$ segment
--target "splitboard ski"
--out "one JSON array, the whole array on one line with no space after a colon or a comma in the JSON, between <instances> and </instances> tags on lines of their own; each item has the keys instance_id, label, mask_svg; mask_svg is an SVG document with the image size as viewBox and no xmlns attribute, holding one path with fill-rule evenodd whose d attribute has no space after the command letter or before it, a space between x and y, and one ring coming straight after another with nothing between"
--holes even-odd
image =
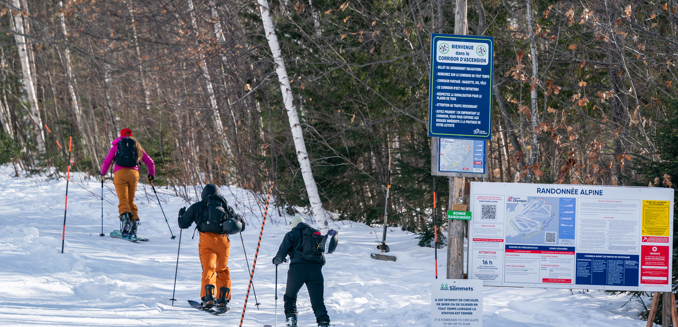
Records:
<instances>
[{"instance_id":1,"label":"splitboard ski","mask_svg":"<svg viewBox=\"0 0 678 327\"><path fill-rule=\"evenodd\" d=\"M135 237L131 238L123 238L121 233L119 230L115 230L110 233L110 237L115 238L126 240L132 242L146 242L150 240L146 238Z\"/></svg>"},{"instance_id":2,"label":"splitboard ski","mask_svg":"<svg viewBox=\"0 0 678 327\"><path fill-rule=\"evenodd\" d=\"M214 315L221 315L229 311L230 309L229 307L221 308L217 308L216 306L209 308L204 308L201 303L196 301L188 300L189 305L192 307L201 311L204 311Z\"/></svg>"},{"instance_id":3,"label":"splitboard ski","mask_svg":"<svg viewBox=\"0 0 678 327\"><path fill-rule=\"evenodd\" d=\"M396 262L396 258L397 259L395 256L385 255L381 254L371 253L371 258L379 260L390 261Z\"/></svg>"}]
</instances>

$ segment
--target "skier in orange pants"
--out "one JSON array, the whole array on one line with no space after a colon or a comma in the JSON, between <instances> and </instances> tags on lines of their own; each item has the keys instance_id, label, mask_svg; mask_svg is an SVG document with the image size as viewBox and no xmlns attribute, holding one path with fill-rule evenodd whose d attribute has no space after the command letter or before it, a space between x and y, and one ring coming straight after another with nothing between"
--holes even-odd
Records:
<instances>
[{"instance_id":1,"label":"skier in orange pants","mask_svg":"<svg viewBox=\"0 0 678 327\"><path fill-rule=\"evenodd\" d=\"M203 307L210 308L216 304L218 309L225 310L231 296L231 282L229 269L227 265L230 251L230 241L227 234L236 234L245 230L245 223L241 216L236 214L214 184L207 184L204 188L201 195L202 201L193 204L188 209L182 208L179 213L178 225L183 229L189 228L194 221L200 234L199 253L202 269L201 299ZM215 290L219 290L219 295L215 299Z\"/></svg>"},{"instance_id":2,"label":"skier in orange pants","mask_svg":"<svg viewBox=\"0 0 678 327\"><path fill-rule=\"evenodd\" d=\"M148 182L154 180L155 170L155 166L153 161L143 149L138 141L132 137L132 132L128 127L121 131L120 137L115 139L112 143L112 146L103 162L100 173L102 180L111 164L115 162L114 169L114 184L119 200L119 206L118 206L120 217L122 238L135 239L137 232L137 228L139 221L138 210L136 204L134 203L135 193L139 179L139 162L145 163L148 168Z\"/></svg>"}]
</instances>

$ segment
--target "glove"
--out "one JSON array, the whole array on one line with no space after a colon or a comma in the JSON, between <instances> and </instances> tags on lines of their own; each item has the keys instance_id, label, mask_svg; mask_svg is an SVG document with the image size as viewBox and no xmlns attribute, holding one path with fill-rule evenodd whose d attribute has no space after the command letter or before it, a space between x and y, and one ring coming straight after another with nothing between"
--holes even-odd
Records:
<instances>
[{"instance_id":1,"label":"glove","mask_svg":"<svg viewBox=\"0 0 678 327\"><path fill-rule=\"evenodd\" d=\"M149 183L153 181L154 180L155 180L154 176L150 175L148 175L148 179Z\"/></svg>"},{"instance_id":2,"label":"glove","mask_svg":"<svg viewBox=\"0 0 678 327\"><path fill-rule=\"evenodd\" d=\"M186 211L186 207L184 207L180 209L178 215L178 225L181 226L182 221L181 221L183 216Z\"/></svg>"},{"instance_id":3,"label":"glove","mask_svg":"<svg viewBox=\"0 0 678 327\"><path fill-rule=\"evenodd\" d=\"M272 263L277 266L278 265L287 261L285 258L282 259L276 256L276 257L273 258Z\"/></svg>"},{"instance_id":4,"label":"glove","mask_svg":"<svg viewBox=\"0 0 678 327\"><path fill-rule=\"evenodd\" d=\"M103 183L105 179L105 175L100 175L100 179L101 183Z\"/></svg>"},{"instance_id":5,"label":"glove","mask_svg":"<svg viewBox=\"0 0 678 327\"><path fill-rule=\"evenodd\" d=\"M240 232L244 232L246 228L246 224L244 220L241 215L237 215L237 219L242 223L242 228Z\"/></svg>"}]
</instances>

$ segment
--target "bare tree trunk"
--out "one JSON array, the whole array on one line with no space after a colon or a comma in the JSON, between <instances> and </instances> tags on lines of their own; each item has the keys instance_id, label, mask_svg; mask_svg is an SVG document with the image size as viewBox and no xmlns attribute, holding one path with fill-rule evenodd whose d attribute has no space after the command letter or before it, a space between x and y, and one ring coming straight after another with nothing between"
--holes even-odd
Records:
<instances>
[{"instance_id":1,"label":"bare tree trunk","mask_svg":"<svg viewBox=\"0 0 678 327\"><path fill-rule=\"evenodd\" d=\"M444 15L443 10L443 1L445 0L437 0L437 33L443 33L443 19Z\"/></svg>"},{"instance_id":2,"label":"bare tree trunk","mask_svg":"<svg viewBox=\"0 0 678 327\"><path fill-rule=\"evenodd\" d=\"M21 139L15 132L13 127L10 107L7 100L7 89L3 87L2 92L2 103L5 110L6 117L5 124L3 128L6 128L9 134L12 139ZM5 58L4 48L0 47L0 68L2 71L2 83L7 83L7 79L8 75L7 70L6 72L7 64Z\"/></svg>"},{"instance_id":3,"label":"bare tree trunk","mask_svg":"<svg viewBox=\"0 0 678 327\"><path fill-rule=\"evenodd\" d=\"M200 62L199 63L205 83L213 115L213 120L222 144L226 152L228 158L232 158L232 154L230 145L224 131L223 125L216 98L211 81L211 80L204 54L198 50L199 58ZM193 0L187 0L190 15L193 29L194 29L196 37L196 46L198 46L197 35L198 37L198 28L193 4ZM214 29L218 23L219 25L218 19ZM223 38L223 33L220 37Z\"/></svg>"},{"instance_id":4,"label":"bare tree trunk","mask_svg":"<svg viewBox=\"0 0 678 327\"><path fill-rule=\"evenodd\" d=\"M610 85L613 95L610 100L611 116L612 121L619 134L625 134L628 117L628 96L626 87L626 83L621 76L623 71L622 64L620 57L624 55L615 51L616 36L611 30L608 35L612 41L608 45L606 51L608 66L608 72L610 80ZM612 185L623 185L625 180L619 177L624 173L624 168L618 159L618 155L622 155L626 152L624 143L622 137L614 137L614 144L613 167L614 171ZM612 4L606 1L607 18L609 26L613 26L615 19L619 13L614 4Z\"/></svg>"},{"instance_id":5,"label":"bare tree trunk","mask_svg":"<svg viewBox=\"0 0 678 327\"><path fill-rule=\"evenodd\" d=\"M539 153L539 149L538 136L536 132L537 127L539 124L539 118L537 92L539 83L538 74L538 56L535 41L535 37L532 16L532 0L526 0L526 9L527 27L530 45L532 68L532 82L530 96L531 96L532 134L533 136L530 162L530 166L533 166L537 161Z\"/></svg>"},{"instance_id":6,"label":"bare tree trunk","mask_svg":"<svg viewBox=\"0 0 678 327\"><path fill-rule=\"evenodd\" d=\"M12 139L14 138L13 132L11 128L11 118L9 110L0 102L0 123L2 126L3 131Z\"/></svg>"},{"instance_id":7,"label":"bare tree trunk","mask_svg":"<svg viewBox=\"0 0 678 327\"><path fill-rule=\"evenodd\" d=\"M8 106L5 106L6 102L0 102L0 124L2 124L2 128L7 134L12 139L14 139L14 133L12 128L11 119L11 113ZM6 62L4 54L4 49L0 49L0 68L3 72L3 84L6 74L4 71L6 66Z\"/></svg>"},{"instance_id":8,"label":"bare tree trunk","mask_svg":"<svg viewBox=\"0 0 678 327\"><path fill-rule=\"evenodd\" d=\"M103 75L104 83L104 90L106 101L106 106L108 111L110 123L112 130L112 135L110 135L111 139L115 138L116 133L119 129L113 107L113 103L108 89L112 87L111 82L110 69L110 65L104 63L104 77Z\"/></svg>"},{"instance_id":9,"label":"bare tree trunk","mask_svg":"<svg viewBox=\"0 0 678 327\"><path fill-rule=\"evenodd\" d=\"M310 161L303 136L303 132L300 124L296 109L293 103L293 96L285 65L282 56L278 40L270 14L268 0L258 0L260 12L266 36L276 67L276 71L280 85L284 104L286 109L293 137L298 160L301 168L302 176L304 181L316 224L318 228L323 234L327 232L328 226L321 200L319 196L317 186L313 176Z\"/></svg>"},{"instance_id":10,"label":"bare tree trunk","mask_svg":"<svg viewBox=\"0 0 678 327\"><path fill-rule=\"evenodd\" d=\"M513 148L515 155L520 156L520 168L517 174L520 174L520 170L522 170L525 165L525 159L523 153L522 147L515 132L515 130L503 97L503 94L497 83L496 74L494 74L493 81L493 93L496 101L501 111L504 122L505 129L508 135L509 140Z\"/></svg>"},{"instance_id":11,"label":"bare tree trunk","mask_svg":"<svg viewBox=\"0 0 678 327\"><path fill-rule=\"evenodd\" d=\"M476 30L477 35L484 35L484 33L486 29L486 18L485 11L482 5L482 1L480 0L475 0L476 4L476 8L478 16L478 20L477 31Z\"/></svg>"},{"instance_id":12,"label":"bare tree trunk","mask_svg":"<svg viewBox=\"0 0 678 327\"><path fill-rule=\"evenodd\" d=\"M36 89L36 96L37 98L38 81L37 74L37 70L35 64L35 53L31 44L27 43L27 47L26 48L31 69L31 74L33 82L34 80L34 85ZM30 21L27 19L23 19L24 29L24 35L27 37L32 34ZM21 0L22 10L26 11L27 14L30 15L31 11L27 0Z\"/></svg>"},{"instance_id":13,"label":"bare tree trunk","mask_svg":"<svg viewBox=\"0 0 678 327\"><path fill-rule=\"evenodd\" d=\"M131 23L133 34L133 39L139 67L139 71L141 82L142 89L144 93L144 97L146 109L150 112L150 94L146 84L144 71L143 66L143 59L141 55L138 41L138 37L134 15L132 6L129 0L124 2L127 6L131 19Z\"/></svg>"},{"instance_id":14,"label":"bare tree trunk","mask_svg":"<svg viewBox=\"0 0 678 327\"><path fill-rule=\"evenodd\" d=\"M88 128L86 128L83 116L81 104L76 92L76 88L77 82L73 73L71 62L70 51L67 45L63 49L64 57L64 65L66 70L68 90L71 98L71 102L76 120L77 129L80 134L80 141L91 157L94 170L96 170L98 163L98 159L92 142L89 141L87 134ZM59 8L59 21L62 33L65 40L68 40L68 35L65 22L65 17L63 9L63 2L60 0L58 4Z\"/></svg>"},{"instance_id":15,"label":"bare tree trunk","mask_svg":"<svg viewBox=\"0 0 678 327\"><path fill-rule=\"evenodd\" d=\"M14 34L17 45L19 55L22 68L22 81L30 106L29 114L37 134L36 140L39 153L44 154L45 152L45 140L42 120L41 119L33 76L31 72L31 66L28 53L24 28L23 18L20 12L14 13ZM20 0L12 0L12 4L17 8L21 8Z\"/></svg>"},{"instance_id":16,"label":"bare tree trunk","mask_svg":"<svg viewBox=\"0 0 678 327\"><path fill-rule=\"evenodd\" d=\"M314 26L315 37L318 38L322 37L322 29L321 29L319 16L317 10L314 9L312 2L312 0L308 0L309 4L309 9L312 15Z\"/></svg>"},{"instance_id":17,"label":"bare tree trunk","mask_svg":"<svg viewBox=\"0 0 678 327\"><path fill-rule=\"evenodd\" d=\"M259 136L263 146L266 142L264 131L264 126L263 121L262 114L259 101L255 100L255 105L258 117L260 130L259 128ZM262 146L261 151L262 156L265 156L266 152L264 148Z\"/></svg>"}]
</instances>

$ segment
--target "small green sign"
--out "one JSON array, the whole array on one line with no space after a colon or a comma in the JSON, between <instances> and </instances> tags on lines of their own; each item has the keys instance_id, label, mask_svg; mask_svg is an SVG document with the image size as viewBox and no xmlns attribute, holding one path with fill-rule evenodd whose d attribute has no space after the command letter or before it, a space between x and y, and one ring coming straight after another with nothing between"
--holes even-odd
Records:
<instances>
[{"instance_id":1,"label":"small green sign","mask_svg":"<svg viewBox=\"0 0 678 327\"><path fill-rule=\"evenodd\" d=\"M464 220L471 220L472 218L472 213L469 211L454 211L450 210L449 209L447 218L449 219Z\"/></svg>"}]
</instances>

